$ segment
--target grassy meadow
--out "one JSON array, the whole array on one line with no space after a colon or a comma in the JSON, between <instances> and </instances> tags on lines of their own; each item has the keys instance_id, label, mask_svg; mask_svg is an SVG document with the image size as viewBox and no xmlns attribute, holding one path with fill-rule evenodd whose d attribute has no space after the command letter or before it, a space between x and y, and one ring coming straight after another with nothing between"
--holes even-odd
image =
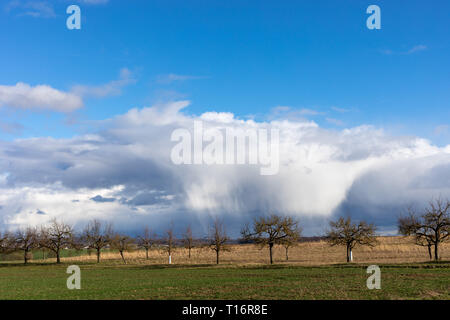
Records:
<instances>
[{"instance_id":1,"label":"grassy meadow","mask_svg":"<svg viewBox=\"0 0 450 320\"><path fill-rule=\"evenodd\" d=\"M450 245L442 246L442 259L439 263L429 262L426 248L415 246L410 239L401 237L380 237L378 247L357 247L354 251L354 263L345 264L345 247L331 247L323 241L301 243L289 250L289 260L286 261L284 247L275 248L275 265L268 265L268 251L253 245L232 245L229 251L222 253L220 266L215 265L214 252L206 248L195 248L189 260L186 248L178 248L173 254L172 265L167 265L167 254L159 250L151 250L148 261L144 251L126 252L127 265L122 262L117 252L105 251L100 264L95 263L95 253L89 255L85 252L66 252L61 265L54 264L54 258L38 259L38 251L30 264L25 266L19 261L0 261L0 299L450 299ZM75 263L81 267L81 290L68 290L66 286L66 267ZM369 264L378 264L381 269L381 290L369 290L366 286L367 274L366 269Z\"/></svg>"}]
</instances>

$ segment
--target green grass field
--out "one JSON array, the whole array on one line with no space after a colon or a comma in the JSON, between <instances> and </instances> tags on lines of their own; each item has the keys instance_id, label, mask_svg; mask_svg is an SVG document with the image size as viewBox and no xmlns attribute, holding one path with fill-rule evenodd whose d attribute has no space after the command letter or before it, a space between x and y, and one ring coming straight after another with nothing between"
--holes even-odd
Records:
<instances>
[{"instance_id":1,"label":"green grass field","mask_svg":"<svg viewBox=\"0 0 450 320\"><path fill-rule=\"evenodd\" d=\"M66 286L67 275L65 270L69 264L31 264L27 266L15 264L0 264L0 299L450 299L450 263L399 265L381 265L381 290L369 290L366 286L367 277L366 270L367 265L337 265L317 267L288 266L284 265L244 267L230 266L201 266L123 265L104 262L100 264L78 264L81 269L81 290L69 290Z\"/></svg>"}]
</instances>

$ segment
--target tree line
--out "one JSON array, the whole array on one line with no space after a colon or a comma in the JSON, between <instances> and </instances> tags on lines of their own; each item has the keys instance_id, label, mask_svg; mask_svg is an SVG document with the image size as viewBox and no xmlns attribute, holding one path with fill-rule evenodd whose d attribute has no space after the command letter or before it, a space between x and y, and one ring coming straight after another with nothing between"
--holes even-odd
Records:
<instances>
[{"instance_id":1,"label":"tree line","mask_svg":"<svg viewBox=\"0 0 450 320\"><path fill-rule=\"evenodd\" d=\"M101 259L101 254L104 249L111 248L118 251L122 260L126 263L124 252L137 248L145 250L147 259L149 259L149 250L156 247L167 252L170 263L173 252L177 247L182 246L188 249L188 255L191 259L191 250L196 247L208 247L216 254L216 263L220 264L220 254L231 249L230 240L222 220L216 218L212 223L207 237L203 239L194 238L190 225L180 239L175 236L173 224L167 229L162 237L158 237L147 227L143 230L142 234L134 238L122 233L115 232L111 224L95 220L89 222L81 232L77 233L71 225L54 219L48 226L38 228L34 227L29 227L12 232L0 233L0 253L7 254L15 252L22 252L24 263L28 263L32 250L41 249L55 253L57 263L61 263L61 250L69 248L80 250L85 249L96 252L97 264ZM450 201L438 199L430 201L428 207L421 212L408 207L407 213L398 219L398 232L405 236L412 236L417 245L428 247L429 258L433 259L432 250L436 261L440 259L440 245L450 239ZM273 246L279 245L284 247L286 260L290 259L288 255L289 249L300 241L302 229L298 221L292 217L273 214L269 216L256 217L251 224L246 224L241 230L241 242L254 243L262 248L267 247L269 252L269 262L273 264ZM352 262L352 249L358 245L376 246L376 226L365 221L353 222L350 217L343 217L330 222L325 238L331 246L339 245L346 246L347 262Z\"/></svg>"}]
</instances>

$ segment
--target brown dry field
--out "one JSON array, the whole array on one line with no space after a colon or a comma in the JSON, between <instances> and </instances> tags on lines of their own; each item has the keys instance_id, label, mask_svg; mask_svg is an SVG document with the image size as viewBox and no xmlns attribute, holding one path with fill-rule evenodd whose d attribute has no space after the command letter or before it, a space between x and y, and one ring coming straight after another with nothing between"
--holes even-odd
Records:
<instances>
[{"instance_id":1,"label":"brown dry field","mask_svg":"<svg viewBox=\"0 0 450 320\"><path fill-rule=\"evenodd\" d=\"M427 248L415 245L412 238L402 237L378 237L378 243L375 247L357 246L353 251L354 263L381 263L385 264L423 262L429 261ZM289 249L289 261L286 261L284 248L278 245L274 249L274 263L285 263L308 266L335 264L346 262L346 250L344 246L331 246L323 240L312 242L303 242ZM250 265L248 264L267 264L269 260L268 246L263 248L252 244L238 244L229 246L229 251L220 252L220 264ZM191 252L191 258L188 257L188 250L184 248L176 248L172 255L172 264L215 264L215 252L208 248L194 248ZM149 260L145 260L145 250L140 250L124 253L128 264L166 264L168 261L167 252L153 248L149 253ZM93 254L61 259L65 261L95 261L97 257ZM440 246L441 260L450 260L450 243L446 243ZM113 252L103 252L100 259L111 261L120 259L119 253Z\"/></svg>"}]
</instances>

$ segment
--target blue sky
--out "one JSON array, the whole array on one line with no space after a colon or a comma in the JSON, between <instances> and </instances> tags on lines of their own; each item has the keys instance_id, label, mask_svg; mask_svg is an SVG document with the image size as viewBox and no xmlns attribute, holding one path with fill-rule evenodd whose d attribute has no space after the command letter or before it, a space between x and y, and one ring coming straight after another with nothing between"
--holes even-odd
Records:
<instances>
[{"instance_id":1,"label":"blue sky","mask_svg":"<svg viewBox=\"0 0 450 320\"><path fill-rule=\"evenodd\" d=\"M0 34L2 45L0 53L0 85L11 85L22 82L32 85L45 84L62 91L68 91L75 85L98 86L118 79L121 68L128 68L132 73L133 83L123 87L120 94L99 98L86 98L83 107L69 115L49 112L24 112L3 107L0 112L4 122L21 129L1 133L2 138L41 136L69 137L86 129L85 121L109 118L133 107L148 106L158 101L183 98L193 101L187 112L198 114L208 110L232 112L241 117L254 116L262 120L277 106L315 110L307 116L324 127L348 127L370 123L398 134L419 135L442 145L449 137L447 126L450 113L450 79L449 4L444 2L431 6L425 1L376 1L381 8L382 30L368 30L365 25L368 15L364 11L373 1L291 1L125 1L111 0L98 4L80 1L44 1L48 10L27 7L27 0L15 6L13 1L4 1L0 16ZM67 16L64 9L73 2L82 9L82 30L68 30L65 26ZM168 75L177 75L176 81L162 80Z\"/></svg>"},{"instance_id":2,"label":"blue sky","mask_svg":"<svg viewBox=\"0 0 450 320\"><path fill-rule=\"evenodd\" d=\"M435 196L450 197L450 45L450 2L408 1L252 1L36 0L2 0L0 8L0 226L38 225L54 217L78 223L90 218L110 219L125 229L136 230L150 222L165 228L171 219L183 226L192 223L204 233L208 216L222 215L236 233L242 223L257 214L280 212L300 217L307 235L319 235L328 219L346 214L376 222L386 234L395 234L397 217L410 203L421 206ZM213 127L274 128L281 132L279 174L263 177L251 166L178 166L170 162L171 135L177 128L192 128L192 120L201 120ZM81 30L68 30L66 9L71 3L81 6ZM368 30L366 8L373 3L381 7L381 30Z\"/></svg>"}]
</instances>

